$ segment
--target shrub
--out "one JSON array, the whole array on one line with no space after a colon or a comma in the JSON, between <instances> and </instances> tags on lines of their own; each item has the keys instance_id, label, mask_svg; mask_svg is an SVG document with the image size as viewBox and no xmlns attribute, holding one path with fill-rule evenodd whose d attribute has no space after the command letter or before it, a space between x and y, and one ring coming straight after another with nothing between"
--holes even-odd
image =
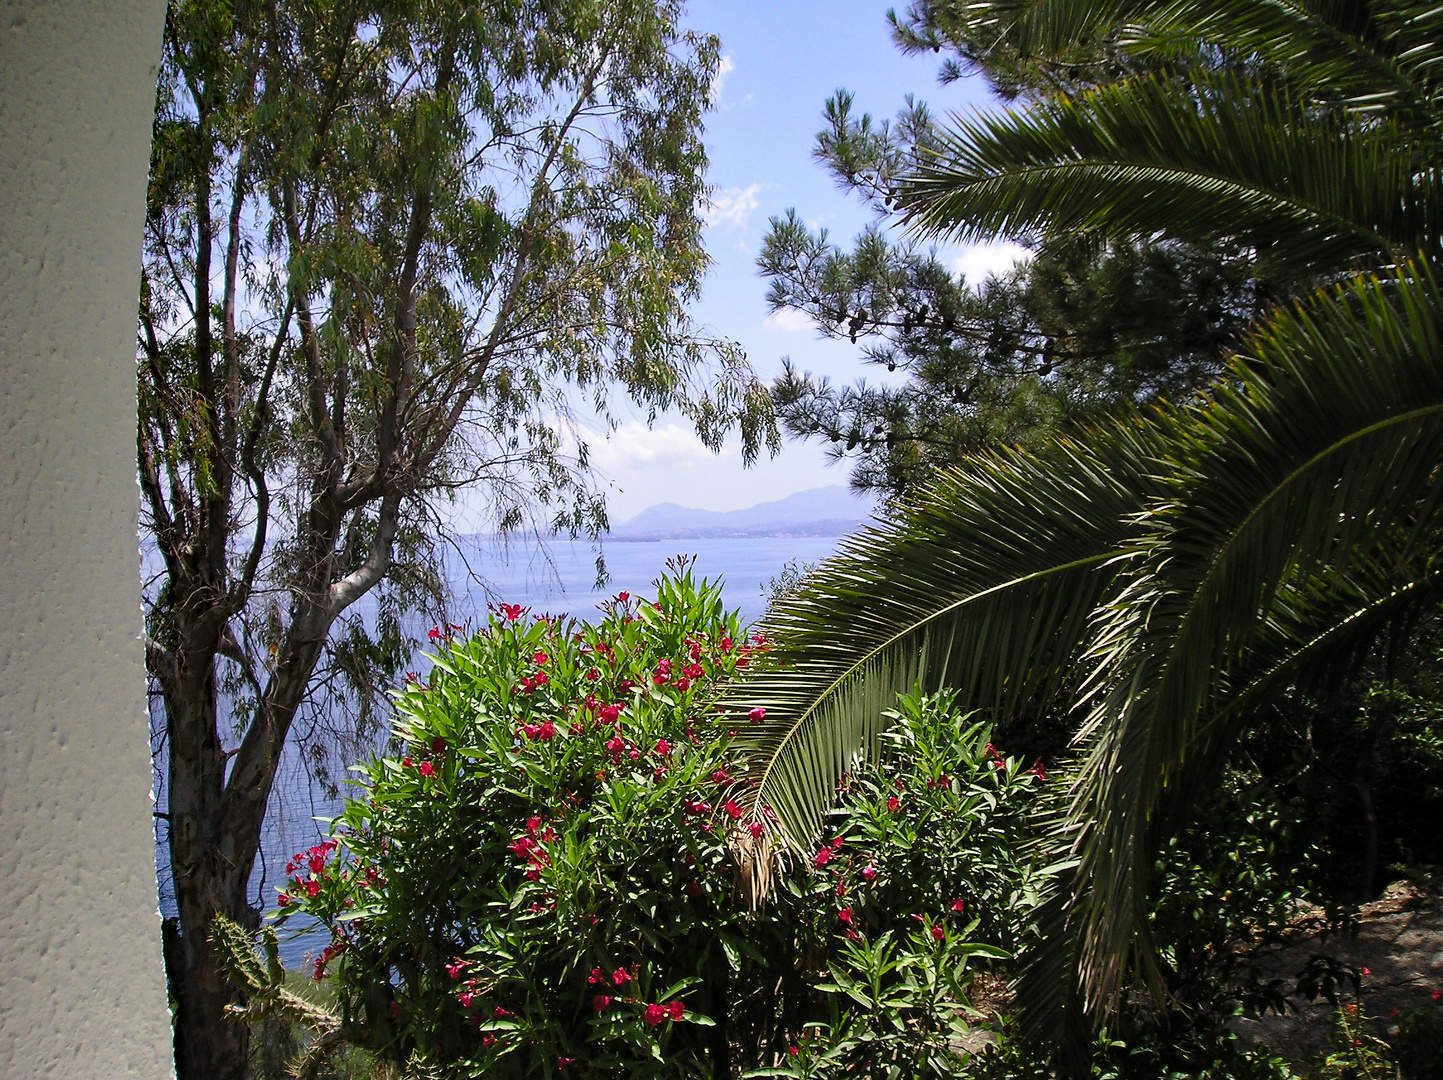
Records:
<instances>
[{"instance_id":1,"label":"shrub","mask_svg":"<svg viewBox=\"0 0 1443 1080\"><path fill-rule=\"evenodd\" d=\"M503 604L475 636L437 629L435 666L400 695L394 752L359 768L363 790L335 823L334 840L299 859L280 899L280 920L300 910L321 918L334 935L313 974L335 977L342 1020L370 1047L398 1063L419 1056L461 1075L727 1075L747 1069L791 1070L807 1045L827 1044L831 1058L849 1068L891 1063L910 1072L956 1063L970 957L1003 958L1021 934L1041 879L1026 823L1027 806L1045 774L995 752L985 729L958 716L949 697L902 699L884 760L848 777L827 829L809 856L782 868L771 900L753 915L735 884L736 851L771 844L769 819L744 815L749 778L730 738L750 717L717 711L716 691L740 669L765 660L767 644L722 610L718 589L684 571L658 582L655 601L620 595L594 626L535 617Z\"/></svg>"}]
</instances>

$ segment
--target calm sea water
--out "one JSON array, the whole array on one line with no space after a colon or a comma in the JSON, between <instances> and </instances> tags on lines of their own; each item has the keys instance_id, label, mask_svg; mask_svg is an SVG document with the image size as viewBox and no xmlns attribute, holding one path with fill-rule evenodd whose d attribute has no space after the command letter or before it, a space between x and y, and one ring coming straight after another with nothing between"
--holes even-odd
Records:
<instances>
[{"instance_id":1,"label":"calm sea water","mask_svg":"<svg viewBox=\"0 0 1443 1080\"><path fill-rule=\"evenodd\" d=\"M790 561L811 564L834 552L841 540L836 537L766 537L605 543L604 556L610 579L603 590L595 588L597 550L585 542L552 542L544 550L515 544L507 548L487 539L462 546L447 566L457 600L452 619L484 623L488 603L521 603L536 612L587 619L597 615L597 606L622 589L645 597L653 594L652 582L665 571L667 560L678 555L694 557L693 576L722 581L725 604L739 610L744 621L756 621L765 610L765 585ZM286 859L326 836L327 825L314 819L335 817L340 808L309 785L302 763L291 754L279 776L250 893L273 907L276 886L283 881ZM282 936L282 958L288 967L301 967L326 944L323 935L293 921Z\"/></svg>"}]
</instances>

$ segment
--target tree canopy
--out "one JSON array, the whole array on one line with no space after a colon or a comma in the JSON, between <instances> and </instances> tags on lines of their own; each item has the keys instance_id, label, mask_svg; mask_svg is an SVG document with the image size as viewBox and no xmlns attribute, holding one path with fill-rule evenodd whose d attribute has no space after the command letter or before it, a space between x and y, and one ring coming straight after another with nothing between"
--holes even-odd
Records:
<instances>
[{"instance_id":1,"label":"tree canopy","mask_svg":"<svg viewBox=\"0 0 1443 1080\"><path fill-rule=\"evenodd\" d=\"M579 411L609 423L614 394L650 413L679 409L710 447L739 427L747 459L775 441L766 394L732 345L695 335L685 312L707 263L700 241L705 162L700 126L719 59L716 39L678 28L679 3L629 0L473 5L381 1L175 3L168 13L155 123L138 339L139 459L144 528L161 566L147 593L147 662L163 707L167 834L181 931L167 954L177 1010L177 1062L182 1077L236 1077L245 1071L244 1030L221 1014L229 996L204 935L216 911L253 925L245 893L276 771L297 716L350 715L352 737L374 731L387 687L412 653L407 612L442 609L443 504L463 488L481 493L493 527L594 535L606 526L604 503L591 487Z\"/></svg>"}]
</instances>

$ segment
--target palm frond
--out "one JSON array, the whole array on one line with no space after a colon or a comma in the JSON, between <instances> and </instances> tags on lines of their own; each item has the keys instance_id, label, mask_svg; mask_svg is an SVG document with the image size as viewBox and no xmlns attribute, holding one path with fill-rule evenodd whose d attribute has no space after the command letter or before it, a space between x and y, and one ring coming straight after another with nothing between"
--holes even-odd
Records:
<instances>
[{"instance_id":1,"label":"palm frond","mask_svg":"<svg viewBox=\"0 0 1443 1080\"><path fill-rule=\"evenodd\" d=\"M1371 608L1426 595L1432 582L1432 544L1443 531L1443 488L1437 468L1443 457L1443 298L1429 273L1416 265L1386 279L1358 278L1334 293L1279 318L1260 332L1213 399L1180 414L1168 457L1171 495L1150 512L1140 533L1125 540L1127 582L1100 618L1090 650L1092 710L1082 735L1092 739L1071 817L1082 838L1083 976L1093 1006L1117 993L1131 967L1147 972L1152 964L1146 933L1147 872L1153 828L1166 792L1197 789L1216 757L1199 738L1202 727L1216 717L1207 739L1214 741L1247 718L1232 702L1282 684L1278 665L1297 667L1322 645L1368 629Z\"/></svg>"},{"instance_id":2,"label":"palm frond","mask_svg":"<svg viewBox=\"0 0 1443 1080\"><path fill-rule=\"evenodd\" d=\"M1336 111L1319 111L1233 74L1199 73L1187 81L1161 76L1125 80L1073 98L1055 98L1011 113L955 123L937 136L937 155L904 183L900 198L910 225L922 231L969 240L1008 235L1024 239L1077 232L1139 237L1163 234L1198 239L1229 238L1257 248L1260 258L1298 276L1337 272L1354 265L1390 265L1436 242L1442 204L1430 170L1418 171L1418 154L1406 130L1384 119L1360 128Z\"/></svg>"},{"instance_id":3,"label":"palm frond","mask_svg":"<svg viewBox=\"0 0 1443 1080\"><path fill-rule=\"evenodd\" d=\"M1156 429L1137 422L1100 430L1085 441L1058 440L1045 455L1012 450L982 457L941 476L896 518L854 537L816 572L769 626L777 641L773 669L739 686L731 704L766 708L765 720L744 732L743 743L754 759L754 806L774 811L787 840L796 848L809 842L843 772L872 745L897 694L914 686L959 688L966 703L1000 724L1052 708L1073 675L1077 655L1087 638L1088 619L1114 580L1113 555L1156 482L1151 478L1153 454L1161 449Z\"/></svg>"}]
</instances>

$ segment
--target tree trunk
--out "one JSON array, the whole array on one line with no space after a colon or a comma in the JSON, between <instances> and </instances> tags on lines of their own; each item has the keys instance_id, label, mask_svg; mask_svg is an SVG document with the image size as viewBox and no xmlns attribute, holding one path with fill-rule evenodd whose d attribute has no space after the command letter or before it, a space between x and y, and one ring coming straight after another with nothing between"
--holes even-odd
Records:
<instances>
[{"instance_id":1,"label":"tree trunk","mask_svg":"<svg viewBox=\"0 0 1443 1080\"><path fill-rule=\"evenodd\" d=\"M166 952L167 970L176 1000L175 1039L178 1080L244 1080L248 1073L249 1029L225 1016L224 1007L241 1000L221 969L207 935L215 913L223 913L249 929L258 926L258 914L247 904L246 889L253 859L240 862L235 844L223 842L223 799L226 760L217 736L215 683L212 670L186 677L180 693L166 696L170 750L169 773L170 825L169 848L181 932L175 948Z\"/></svg>"}]
</instances>

